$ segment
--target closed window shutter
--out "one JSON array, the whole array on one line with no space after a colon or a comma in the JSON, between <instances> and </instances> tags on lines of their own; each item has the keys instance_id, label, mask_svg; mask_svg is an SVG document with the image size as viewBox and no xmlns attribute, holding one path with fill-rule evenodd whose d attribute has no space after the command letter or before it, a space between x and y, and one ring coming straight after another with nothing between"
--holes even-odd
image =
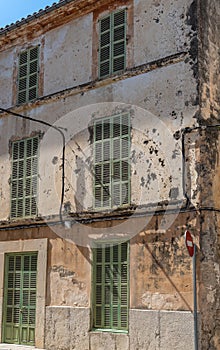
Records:
<instances>
[{"instance_id":1,"label":"closed window shutter","mask_svg":"<svg viewBox=\"0 0 220 350\"><path fill-rule=\"evenodd\" d=\"M128 283L129 279L128 270L128 250L129 246L127 242L116 245L101 245L94 249L93 253L94 259L94 327L103 329L128 330L128 305L129 301L128 296Z\"/></svg>"},{"instance_id":2,"label":"closed window shutter","mask_svg":"<svg viewBox=\"0 0 220 350\"><path fill-rule=\"evenodd\" d=\"M39 46L31 48L26 51L22 52L19 56L18 79L18 90L17 103L20 104L30 101L34 100L38 95L38 87L39 53Z\"/></svg>"},{"instance_id":3,"label":"closed window shutter","mask_svg":"<svg viewBox=\"0 0 220 350\"><path fill-rule=\"evenodd\" d=\"M129 162L130 152L130 121L129 114L125 113L108 118L104 118L96 122L94 126L94 208L113 208L129 204L130 200L130 166Z\"/></svg>"},{"instance_id":4,"label":"closed window shutter","mask_svg":"<svg viewBox=\"0 0 220 350\"><path fill-rule=\"evenodd\" d=\"M38 137L35 137L24 140L13 142L12 147L12 167L11 190L11 218L28 217L35 216L37 213L37 190L38 168L38 149L39 141Z\"/></svg>"},{"instance_id":5,"label":"closed window shutter","mask_svg":"<svg viewBox=\"0 0 220 350\"><path fill-rule=\"evenodd\" d=\"M99 77L104 77L117 72L124 70L126 65L126 10L123 10L112 13L106 17L100 20L99 29L100 40L99 41Z\"/></svg>"},{"instance_id":6,"label":"closed window shutter","mask_svg":"<svg viewBox=\"0 0 220 350\"><path fill-rule=\"evenodd\" d=\"M29 345L34 345L35 341L36 296L37 286L37 253L33 252L34 253L24 253L6 254L5 265L5 274L4 297L4 311L5 309L3 320L4 327L3 328L3 338L6 343L13 343Z\"/></svg>"}]
</instances>

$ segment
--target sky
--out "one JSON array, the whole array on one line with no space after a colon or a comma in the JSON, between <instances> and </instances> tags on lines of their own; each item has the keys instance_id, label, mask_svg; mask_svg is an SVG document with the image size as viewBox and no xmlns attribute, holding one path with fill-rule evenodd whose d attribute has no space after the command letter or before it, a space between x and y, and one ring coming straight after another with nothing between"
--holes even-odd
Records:
<instances>
[{"instance_id":1,"label":"sky","mask_svg":"<svg viewBox=\"0 0 220 350\"><path fill-rule=\"evenodd\" d=\"M38 10L43 9L48 5L52 5L54 2L58 2L60 0L0 0L0 28L15 22L23 17L25 18L28 15L38 11Z\"/></svg>"}]
</instances>

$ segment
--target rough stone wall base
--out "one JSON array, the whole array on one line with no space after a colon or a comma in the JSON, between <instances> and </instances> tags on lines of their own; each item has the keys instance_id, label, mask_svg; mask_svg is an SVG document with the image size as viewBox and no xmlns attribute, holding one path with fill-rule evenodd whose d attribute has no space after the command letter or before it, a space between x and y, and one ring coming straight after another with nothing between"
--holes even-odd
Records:
<instances>
[{"instance_id":1,"label":"rough stone wall base","mask_svg":"<svg viewBox=\"0 0 220 350\"><path fill-rule=\"evenodd\" d=\"M193 315L189 312L178 311L174 312L170 311L155 311L135 309L131 309L129 313L130 325L129 330L129 334L105 332L96 332L90 331L90 308L60 307L46 307L46 325L45 338L46 338L45 349L50 350L119 350L193 350L194 346L193 344L194 340Z\"/></svg>"},{"instance_id":2,"label":"rough stone wall base","mask_svg":"<svg viewBox=\"0 0 220 350\"><path fill-rule=\"evenodd\" d=\"M54 307L46 307L46 316L45 347L48 350L89 350L89 333L88 333L90 325L90 312L89 308L60 307L52 306Z\"/></svg>"},{"instance_id":3,"label":"rough stone wall base","mask_svg":"<svg viewBox=\"0 0 220 350\"><path fill-rule=\"evenodd\" d=\"M126 334L115 333L101 332L93 332L91 333L90 334L90 350L118 350L129 350L129 336Z\"/></svg>"},{"instance_id":4,"label":"rough stone wall base","mask_svg":"<svg viewBox=\"0 0 220 350\"><path fill-rule=\"evenodd\" d=\"M193 350L194 346L193 343L194 339L193 314L189 312L177 311L178 312L166 311L156 311L132 309L130 312L130 346L129 350Z\"/></svg>"}]
</instances>

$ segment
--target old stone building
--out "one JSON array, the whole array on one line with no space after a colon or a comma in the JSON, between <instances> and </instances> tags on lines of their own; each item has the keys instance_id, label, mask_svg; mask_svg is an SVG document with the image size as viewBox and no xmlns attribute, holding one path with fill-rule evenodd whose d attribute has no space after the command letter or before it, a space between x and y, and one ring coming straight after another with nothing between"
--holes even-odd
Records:
<instances>
[{"instance_id":1,"label":"old stone building","mask_svg":"<svg viewBox=\"0 0 220 350\"><path fill-rule=\"evenodd\" d=\"M197 246L196 264L198 312L198 349L220 349L219 262L219 190L219 105L220 97L219 58L220 4L218 0L99 0L61 0L48 7L0 30L0 297L0 341L5 350L16 344L50 350L173 350L194 349L194 333L192 259L185 248L184 232L189 229Z\"/></svg>"}]
</instances>

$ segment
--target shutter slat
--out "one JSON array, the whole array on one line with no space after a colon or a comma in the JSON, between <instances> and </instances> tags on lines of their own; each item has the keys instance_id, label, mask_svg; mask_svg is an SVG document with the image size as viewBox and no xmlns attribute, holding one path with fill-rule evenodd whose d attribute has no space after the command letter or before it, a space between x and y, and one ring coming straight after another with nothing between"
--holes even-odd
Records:
<instances>
[{"instance_id":1,"label":"shutter slat","mask_svg":"<svg viewBox=\"0 0 220 350\"><path fill-rule=\"evenodd\" d=\"M102 47L100 54L100 58L101 62L106 61L110 60L109 59L110 52L110 48L111 47L107 46L103 48Z\"/></svg>"},{"instance_id":2,"label":"shutter slat","mask_svg":"<svg viewBox=\"0 0 220 350\"><path fill-rule=\"evenodd\" d=\"M95 162L98 163L102 161L102 143L96 143L95 148Z\"/></svg>"},{"instance_id":3,"label":"shutter slat","mask_svg":"<svg viewBox=\"0 0 220 350\"><path fill-rule=\"evenodd\" d=\"M114 162L113 165L113 180L116 181L120 181L121 175L121 170L120 161L116 162Z\"/></svg>"},{"instance_id":4,"label":"shutter slat","mask_svg":"<svg viewBox=\"0 0 220 350\"><path fill-rule=\"evenodd\" d=\"M125 32L125 26L121 26L123 27L118 27L114 29L113 38L114 42L120 41L123 40L124 42Z\"/></svg>"},{"instance_id":5,"label":"shutter slat","mask_svg":"<svg viewBox=\"0 0 220 350\"><path fill-rule=\"evenodd\" d=\"M103 164L103 184L111 183L110 182L110 163L107 163Z\"/></svg>"},{"instance_id":6,"label":"shutter slat","mask_svg":"<svg viewBox=\"0 0 220 350\"><path fill-rule=\"evenodd\" d=\"M35 311L35 307L34 309L30 309L29 314L29 325L35 325L35 319L36 315L35 317L36 312Z\"/></svg>"},{"instance_id":7,"label":"shutter slat","mask_svg":"<svg viewBox=\"0 0 220 350\"><path fill-rule=\"evenodd\" d=\"M113 48L113 52L114 58L117 56L123 56L124 54L124 43L123 41L115 44L114 44Z\"/></svg>"},{"instance_id":8,"label":"shutter slat","mask_svg":"<svg viewBox=\"0 0 220 350\"><path fill-rule=\"evenodd\" d=\"M19 91L24 90L27 88L27 80L25 79L21 79L19 82Z\"/></svg>"},{"instance_id":9,"label":"shutter slat","mask_svg":"<svg viewBox=\"0 0 220 350\"><path fill-rule=\"evenodd\" d=\"M95 207L97 208L101 208L102 202L102 192L101 187L96 187L95 190Z\"/></svg>"},{"instance_id":10,"label":"shutter slat","mask_svg":"<svg viewBox=\"0 0 220 350\"><path fill-rule=\"evenodd\" d=\"M22 52L20 55L19 60L19 65L22 65L27 63L28 57L28 51L24 51L26 52Z\"/></svg>"},{"instance_id":11,"label":"shutter slat","mask_svg":"<svg viewBox=\"0 0 220 350\"><path fill-rule=\"evenodd\" d=\"M35 73L34 75L30 76L29 83L29 87L32 88L32 87L36 87L37 83L37 76Z\"/></svg>"},{"instance_id":12,"label":"shutter slat","mask_svg":"<svg viewBox=\"0 0 220 350\"><path fill-rule=\"evenodd\" d=\"M27 65L23 65L25 66L21 66L19 70L19 78L25 77L27 74Z\"/></svg>"},{"instance_id":13,"label":"shutter slat","mask_svg":"<svg viewBox=\"0 0 220 350\"><path fill-rule=\"evenodd\" d=\"M38 66L38 62L36 61L34 61L30 63L29 74L30 75L35 74L37 71Z\"/></svg>"},{"instance_id":14,"label":"shutter slat","mask_svg":"<svg viewBox=\"0 0 220 350\"><path fill-rule=\"evenodd\" d=\"M22 91L18 93L18 103L21 104L25 102L26 100L26 90L24 91Z\"/></svg>"},{"instance_id":15,"label":"shutter slat","mask_svg":"<svg viewBox=\"0 0 220 350\"><path fill-rule=\"evenodd\" d=\"M30 267L31 271L37 271L37 255L32 255L31 258L31 262Z\"/></svg>"},{"instance_id":16,"label":"shutter slat","mask_svg":"<svg viewBox=\"0 0 220 350\"><path fill-rule=\"evenodd\" d=\"M101 28L101 32L103 32L109 30L110 30L110 16L107 17L103 19L101 19L100 24Z\"/></svg>"},{"instance_id":17,"label":"shutter slat","mask_svg":"<svg viewBox=\"0 0 220 350\"><path fill-rule=\"evenodd\" d=\"M116 138L118 139L114 139L113 142L113 160L120 159L121 151L121 142L120 138Z\"/></svg>"},{"instance_id":18,"label":"shutter slat","mask_svg":"<svg viewBox=\"0 0 220 350\"><path fill-rule=\"evenodd\" d=\"M39 47L37 46L35 47L30 49L30 60L32 61L33 60L37 60L38 58L39 51Z\"/></svg>"},{"instance_id":19,"label":"shutter slat","mask_svg":"<svg viewBox=\"0 0 220 350\"><path fill-rule=\"evenodd\" d=\"M105 185L104 187L103 185L103 197L102 206L105 207L109 207L110 205L110 196L111 198L110 191L110 187Z\"/></svg>"},{"instance_id":20,"label":"shutter slat","mask_svg":"<svg viewBox=\"0 0 220 350\"><path fill-rule=\"evenodd\" d=\"M29 91L28 98L29 96L29 101L30 101L34 100L37 96L37 88L35 87L36 88L31 88Z\"/></svg>"},{"instance_id":21,"label":"shutter slat","mask_svg":"<svg viewBox=\"0 0 220 350\"><path fill-rule=\"evenodd\" d=\"M105 310L105 327L107 328L111 328L110 319L110 307L108 306L106 306L104 312Z\"/></svg>"},{"instance_id":22,"label":"shutter slat","mask_svg":"<svg viewBox=\"0 0 220 350\"><path fill-rule=\"evenodd\" d=\"M102 34L101 35L101 47L108 45L110 45L110 31L106 32Z\"/></svg>"},{"instance_id":23,"label":"shutter slat","mask_svg":"<svg viewBox=\"0 0 220 350\"><path fill-rule=\"evenodd\" d=\"M108 119L104 121L103 126L103 138L106 139L110 138L110 120Z\"/></svg>"},{"instance_id":24,"label":"shutter slat","mask_svg":"<svg viewBox=\"0 0 220 350\"><path fill-rule=\"evenodd\" d=\"M127 161L122 161L121 166L122 167L121 170L121 180L123 181L127 181L129 177L129 165Z\"/></svg>"},{"instance_id":25,"label":"shutter slat","mask_svg":"<svg viewBox=\"0 0 220 350\"><path fill-rule=\"evenodd\" d=\"M113 118L113 135L114 139L115 137L119 137L120 135L121 125L120 120L120 116L117 116Z\"/></svg>"},{"instance_id":26,"label":"shutter slat","mask_svg":"<svg viewBox=\"0 0 220 350\"><path fill-rule=\"evenodd\" d=\"M125 22L125 10L124 10L114 13L113 14L114 25L115 27L121 25L123 25Z\"/></svg>"},{"instance_id":27,"label":"shutter slat","mask_svg":"<svg viewBox=\"0 0 220 350\"><path fill-rule=\"evenodd\" d=\"M95 166L95 185L101 185L102 181L102 165L100 164L96 165Z\"/></svg>"},{"instance_id":28,"label":"shutter slat","mask_svg":"<svg viewBox=\"0 0 220 350\"><path fill-rule=\"evenodd\" d=\"M124 56L120 56L122 57L115 58L113 62L113 68L114 72L120 71L124 69Z\"/></svg>"},{"instance_id":29,"label":"shutter slat","mask_svg":"<svg viewBox=\"0 0 220 350\"><path fill-rule=\"evenodd\" d=\"M110 62L109 60L105 62L100 64L100 76L102 77L106 76L110 74Z\"/></svg>"},{"instance_id":30,"label":"shutter slat","mask_svg":"<svg viewBox=\"0 0 220 350\"><path fill-rule=\"evenodd\" d=\"M104 141L103 144L103 153L102 162L105 161L109 161L110 159L110 140L106 140L108 141Z\"/></svg>"}]
</instances>

